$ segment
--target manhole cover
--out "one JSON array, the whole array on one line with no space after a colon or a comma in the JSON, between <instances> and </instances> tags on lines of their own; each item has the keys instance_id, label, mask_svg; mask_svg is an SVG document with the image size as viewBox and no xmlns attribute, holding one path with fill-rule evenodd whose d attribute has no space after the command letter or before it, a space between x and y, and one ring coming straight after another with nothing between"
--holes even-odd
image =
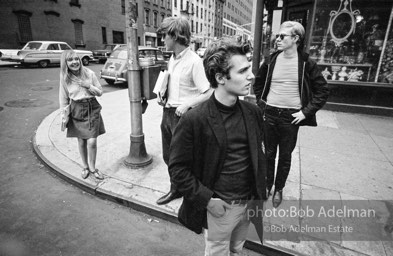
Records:
<instances>
[{"instance_id":1,"label":"manhole cover","mask_svg":"<svg viewBox=\"0 0 393 256\"><path fill-rule=\"evenodd\" d=\"M53 89L53 87L47 86L41 86L39 87L32 87L31 90L36 91L48 91L52 89Z\"/></svg>"},{"instance_id":2,"label":"manhole cover","mask_svg":"<svg viewBox=\"0 0 393 256\"><path fill-rule=\"evenodd\" d=\"M30 107L38 107L52 104L52 101L41 99L19 99L21 100L17 100L6 102L5 105L9 107L25 108Z\"/></svg>"}]
</instances>

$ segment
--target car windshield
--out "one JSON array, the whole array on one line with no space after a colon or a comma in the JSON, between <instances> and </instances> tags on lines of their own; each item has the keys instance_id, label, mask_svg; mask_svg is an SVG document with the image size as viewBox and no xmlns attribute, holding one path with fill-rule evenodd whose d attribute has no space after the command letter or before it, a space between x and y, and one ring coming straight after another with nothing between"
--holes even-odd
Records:
<instances>
[{"instance_id":1,"label":"car windshield","mask_svg":"<svg viewBox=\"0 0 393 256\"><path fill-rule=\"evenodd\" d=\"M123 47L113 51L110 56L110 58L121 59L127 59L127 48ZM139 57L142 58L151 57L155 59L155 50L139 50ZM162 53L160 52L161 54L158 55L158 59L163 59Z\"/></svg>"},{"instance_id":2,"label":"car windshield","mask_svg":"<svg viewBox=\"0 0 393 256\"><path fill-rule=\"evenodd\" d=\"M30 42L26 44L22 49L23 50L37 50L41 47L42 43L34 42Z\"/></svg>"},{"instance_id":3,"label":"car windshield","mask_svg":"<svg viewBox=\"0 0 393 256\"><path fill-rule=\"evenodd\" d=\"M120 48L116 50L115 50L111 53L110 58L125 59L127 59L127 49L125 48Z\"/></svg>"},{"instance_id":4,"label":"car windshield","mask_svg":"<svg viewBox=\"0 0 393 256\"><path fill-rule=\"evenodd\" d=\"M111 50L116 46L114 45L106 45L104 48L104 50Z\"/></svg>"}]
</instances>

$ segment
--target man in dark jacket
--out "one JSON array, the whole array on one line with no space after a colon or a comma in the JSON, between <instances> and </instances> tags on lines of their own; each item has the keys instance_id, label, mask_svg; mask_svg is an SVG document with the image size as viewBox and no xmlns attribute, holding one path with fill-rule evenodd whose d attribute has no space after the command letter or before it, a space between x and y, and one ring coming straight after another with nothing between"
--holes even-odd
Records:
<instances>
[{"instance_id":1,"label":"man in dark jacket","mask_svg":"<svg viewBox=\"0 0 393 256\"><path fill-rule=\"evenodd\" d=\"M247 95L254 77L246 55L250 50L249 45L240 45L235 40L221 39L210 44L205 53L204 62L205 73L211 85L216 90L210 99L183 115L176 127L170 149L169 170L172 182L184 198L183 202L179 210L178 221L195 232L200 234L205 227L205 255L236 255L241 251L247 235L250 219L254 224L262 241L262 221L263 199L266 199L265 173L266 161L263 150L262 112L257 106L241 100L237 97ZM252 214L248 215L252 209Z\"/></svg>"},{"instance_id":2,"label":"man in dark jacket","mask_svg":"<svg viewBox=\"0 0 393 256\"><path fill-rule=\"evenodd\" d=\"M265 60L258 72L253 86L257 101L263 112L266 153L268 158L267 175L267 183L268 197L274 183L275 187L273 198L273 206L277 207L282 203L283 191L291 166L291 155L296 145L298 130L300 125L304 125L317 126L315 114L325 104L328 97L328 86L316 63L300 50L305 32L303 27L300 23L292 21L286 21L281 26L279 32L276 36L276 42L278 51ZM275 174L275 160L278 147L279 149L279 156L276 177Z\"/></svg>"}]
</instances>

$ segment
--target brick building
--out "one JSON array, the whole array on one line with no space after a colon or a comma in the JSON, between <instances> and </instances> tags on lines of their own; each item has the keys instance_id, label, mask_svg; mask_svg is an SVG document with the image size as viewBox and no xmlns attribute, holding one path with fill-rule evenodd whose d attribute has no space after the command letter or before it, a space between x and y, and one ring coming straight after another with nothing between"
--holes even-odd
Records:
<instances>
[{"instance_id":1,"label":"brick building","mask_svg":"<svg viewBox=\"0 0 393 256\"><path fill-rule=\"evenodd\" d=\"M64 41L68 43L73 47L78 48L95 49L100 48L107 43L126 43L126 27L125 13L127 9L128 0L0 0L0 23L3 27L0 31L0 49L17 49L22 47L27 41L34 40L51 40ZM138 10L138 44L157 46L159 41L155 32L159 25L165 17L172 15L170 0L155 0L151 1L137 0Z\"/></svg>"}]
</instances>

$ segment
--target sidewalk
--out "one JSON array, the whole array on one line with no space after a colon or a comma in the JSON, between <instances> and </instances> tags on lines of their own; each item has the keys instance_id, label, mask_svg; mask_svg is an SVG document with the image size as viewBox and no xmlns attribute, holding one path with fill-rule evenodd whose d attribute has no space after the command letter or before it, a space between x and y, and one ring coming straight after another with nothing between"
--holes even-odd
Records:
<instances>
[{"instance_id":1,"label":"sidewalk","mask_svg":"<svg viewBox=\"0 0 393 256\"><path fill-rule=\"evenodd\" d=\"M320 110L317 116L319 126L315 128L311 127L301 127L297 146L293 154L292 168L285 188L283 205L295 202L300 203L310 200L367 200L378 205L376 223L362 224L361 230L368 234L371 230L378 237L389 237L383 241L353 241L341 232L338 239L328 241L323 237L312 237L295 241L284 239L268 239L272 233L266 235L264 245L276 248L295 255L380 255L384 256L393 255L392 234L387 232L382 228L388 223L393 224L393 118L335 112ZM90 175L86 180L81 179L80 174L82 167L75 139L67 139L64 132L60 131L59 111L55 111L45 118L37 129L33 142L34 151L52 170L67 180L94 194L114 200L131 207L171 221L175 221L181 200L176 200L164 206L155 205L156 200L170 189L169 178L166 166L162 159L160 126L162 110L155 100L150 101L146 112L143 116L143 127L147 152L153 157L153 163L141 169L130 169L122 163L129 152L130 142L130 107L127 89L114 92L106 94L97 99L103 107L102 113L107 133L99 137L98 146L97 167L105 174L105 179L99 182ZM293 224L300 226L308 223L306 218L296 218L294 223L287 223L284 218L264 218L265 227L284 224L288 227ZM255 231L250 230L249 240L257 243ZM271 197L266 204L266 209L271 209ZM340 225L349 220L343 218ZM358 222L356 227L361 228Z\"/></svg>"}]
</instances>

